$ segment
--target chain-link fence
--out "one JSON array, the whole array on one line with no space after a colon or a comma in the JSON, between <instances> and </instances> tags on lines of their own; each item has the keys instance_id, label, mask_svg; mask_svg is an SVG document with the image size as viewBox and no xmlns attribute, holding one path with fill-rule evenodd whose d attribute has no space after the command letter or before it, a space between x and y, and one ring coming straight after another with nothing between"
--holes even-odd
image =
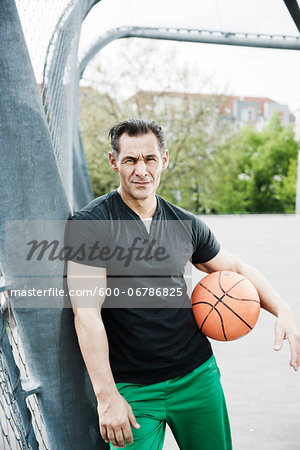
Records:
<instances>
[{"instance_id":1,"label":"chain-link fence","mask_svg":"<svg viewBox=\"0 0 300 450\"><path fill-rule=\"evenodd\" d=\"M48 449L46 433L40 411L37 392L29 395L23 389L29 380L29 375L25 360L24 353L9 301L9 296L4 286L1 288L0 335L0 419L1 442L0 449L5 450L39 448L44 450Z\"/></svg>"}]
</instances>

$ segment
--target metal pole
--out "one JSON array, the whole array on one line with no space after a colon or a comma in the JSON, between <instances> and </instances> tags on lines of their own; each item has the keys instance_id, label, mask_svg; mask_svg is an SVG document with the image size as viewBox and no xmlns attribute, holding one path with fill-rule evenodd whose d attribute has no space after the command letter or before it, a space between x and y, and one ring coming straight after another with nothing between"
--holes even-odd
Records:
<instances>
[{"instance_id":1,"label":"metal pole","mask_svg":"<svg viewBox=\"0 0 300 450\"><path fill-rule=\"evenodd\" d=\"M300 50L300 36L273 35L252 33L243 33L227 32L207 30L178 28L158 27L160 28L150 27L124 26L110 30L99 36L79 62L79 72L81 77L89 61L104 47L114 40L118 39L134 37L141 38L201 43L240 46L296 50Z\"/></svg>"}]
</instances>

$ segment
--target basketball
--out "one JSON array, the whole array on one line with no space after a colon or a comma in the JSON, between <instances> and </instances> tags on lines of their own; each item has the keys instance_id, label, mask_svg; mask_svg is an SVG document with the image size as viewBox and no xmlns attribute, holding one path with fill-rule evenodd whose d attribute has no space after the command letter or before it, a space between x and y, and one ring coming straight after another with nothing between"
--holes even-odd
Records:
<instances>
[{"instance_id":1,"label":"basketball","mask_svg":"<svg viewBox=\"0 0 300 450\"><path fill-rule=\"evenodd\" d=\"M196 322L201 332L212 339L223 341L229 341L237 339L245 335L251 331L255 325L258 319L260 311L260 300L256 289L248 279L238 273L227 271L214 272L204 277L195 287L192 294L192 307Z\"/></svg>"}]
</instances>

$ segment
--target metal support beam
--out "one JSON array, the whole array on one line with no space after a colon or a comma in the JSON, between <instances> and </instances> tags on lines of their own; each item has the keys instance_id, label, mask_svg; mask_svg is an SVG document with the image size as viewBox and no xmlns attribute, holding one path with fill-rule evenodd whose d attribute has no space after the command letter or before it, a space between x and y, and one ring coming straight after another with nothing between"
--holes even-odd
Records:
<instances>
[{"instance_id":1,"label":"metal support beam","mask_svg":"<svg viewBox=\"0 0 300 450\"><path fill-rule=\"evenodd\" d=\"M294 22L296 26L300 33L300 9L297 0L284 0L284 2Z\"/></svg>"},{"instance_id":2,"label":"metal support beam","mask_svg":"<svg viewBox=\"0 0 300 450\"><path fill-rule=\"evenodd\" d=\"M110 30L99 37L84 56L78 66L81 77L88 63L100 50L111 42L117 39L135 37L142 38L191 42L214 44L242 46L294 50L300 50L300 36L273 35L250 33L239 33L215 31L191 29L179 28L166 28L162 27L158 28L142 27L131 26L133 27L121 27Z\"/></svg>"}]
</instances>

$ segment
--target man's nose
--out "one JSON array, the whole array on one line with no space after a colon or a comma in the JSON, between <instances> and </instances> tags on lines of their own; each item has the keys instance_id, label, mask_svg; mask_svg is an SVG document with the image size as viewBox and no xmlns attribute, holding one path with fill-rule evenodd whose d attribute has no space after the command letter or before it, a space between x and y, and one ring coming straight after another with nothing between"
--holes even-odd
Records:
<instances>
[{"instance_id":1,"label":"man's nose","mask_svg":"<svg viewBox=\"0 0 300 450\"><path fill-rule=\"evenodd\" d=\"M147 175L147 168L145 163L143 159L139 159L136 163L135 170L135 174L139 176L143 176Z\"/></svg>"}]
</instances>

